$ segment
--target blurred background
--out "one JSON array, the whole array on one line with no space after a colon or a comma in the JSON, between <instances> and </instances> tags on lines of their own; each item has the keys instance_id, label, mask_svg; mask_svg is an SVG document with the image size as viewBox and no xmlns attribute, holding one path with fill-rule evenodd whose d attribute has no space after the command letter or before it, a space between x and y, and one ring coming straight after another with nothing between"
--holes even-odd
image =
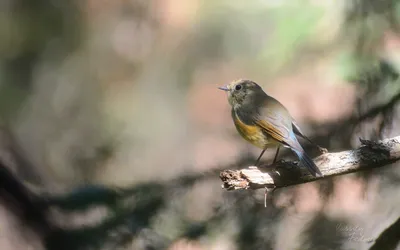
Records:
<instances>
[{"instance_id":1,"label":"blurred background","mask_svg":"<svg viewBox=\"0 0 400 250\"><path fill-rule=\"evenodd\" d=\"M216 88L239 78L251 79L260 84L264 90L285 105L307 136L332 153L360 146L359 138L376 140L400 135L400 85L397 78L400 65L400 2L395 0L270 0L244 1L214 0L0 0L0 120L2 125L0 159L35 196L47 199L41 203L53 230L44 235L29 227L12 209L0 206L0 249L167 249L171 250L310 249L398 249L400 206L400 164L276 190L271 206L264 208L264 191L222 191L219 170L238 169L253 164L260 151L247 143L237 133L231 120L226 94ZM303 141L304 148L313 157L318 156L318 150ZM270 162L276 149L269 149L262 159L266 163ZM383 243L377 240L387 228L391 230ZM280 157L291 159L292 155L284 150Z\"/></svg>"}]
</instances>

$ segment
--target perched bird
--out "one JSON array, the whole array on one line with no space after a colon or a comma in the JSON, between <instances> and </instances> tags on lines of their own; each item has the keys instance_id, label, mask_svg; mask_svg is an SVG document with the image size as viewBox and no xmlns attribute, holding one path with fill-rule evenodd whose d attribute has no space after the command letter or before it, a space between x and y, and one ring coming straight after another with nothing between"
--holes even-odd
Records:
<instances>
[{"instance_id":1,"label":"perched bird","mask_svg":"<svg viewBox=\"0 0 400 250\"><path fill-rule=\"evenodd\" d=\"M256 166L267 148L274 145L278 147L275 155L274 162L276 161L279 152L280 146L290 148L298 157L301 165L307 168L313 176L323 176L313 161L306 153L296 138L296 134L310 141L307 137L304 136L285 107L278 101L265 93L259 85L250 80L237 80L223 87L218 88L228 93L228 99L229 103L232 107L231 114L237 130L242 137L254 145L262 149L262 151L256 162Z\"/></svg>"}]
</instances>

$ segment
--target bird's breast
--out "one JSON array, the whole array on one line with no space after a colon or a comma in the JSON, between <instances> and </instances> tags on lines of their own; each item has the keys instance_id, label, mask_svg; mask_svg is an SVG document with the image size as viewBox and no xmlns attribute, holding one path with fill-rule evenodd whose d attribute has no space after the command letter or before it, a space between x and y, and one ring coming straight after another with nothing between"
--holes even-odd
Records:
<instances>
[{"instance_id":1,"label":"bird's breast","mask_svg":"<svg viewBox=\"0 0 400 250\"><path fill-rule=\"evenodd\" d=\"M245 139L254 145L260 148L264 149L267 145L272 143L272 140L268 138L268 136L263 133L262 128L256 125L250 125L243 122L233 110L232 113L232 117L236 128L239 134Z\"/></svg>"}]
</instances>

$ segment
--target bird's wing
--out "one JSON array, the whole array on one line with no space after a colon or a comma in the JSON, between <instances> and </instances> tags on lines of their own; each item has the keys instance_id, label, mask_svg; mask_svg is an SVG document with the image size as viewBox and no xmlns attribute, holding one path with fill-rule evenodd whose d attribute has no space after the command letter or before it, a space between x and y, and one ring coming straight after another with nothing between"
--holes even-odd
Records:
<instances>
[{"instance_id":1,"label":"bird's wing","mask_svg":"<svg viewBox=\"0 0 400 250\"><path fill-rule=\"evenodd\" d=\"M296 122L293 119L292 124L294 133L299 136L306 140L312 144L315 144L307 137L306 137L300 129Z\"/></svg>"},{"instance_id":2,"label":"bird's wing","mask_svg":"<svg viewBox=\"0 0 400 250\"><path fill-rule=\"evenodd\" d=\"M259 117L256 119L255 124L259 126L266 132L274 139L280 142L284 142L287 137L289 136L289 132L287 128L282 124L282 120L280 116L276 115L273 113L269 113Z\"/></svg>"},{"instance_id":3,"label":"bird's wing","mask_svg":"<svg viewBox=\"0 0 400 250\"><path fill-rule=\"evenodd\" d=\"M292 119L290 115L284 106L274 99L266 101L269 102L264 107L259 113L255 120L255 124L259 126L270 136L275 140L288 146L294 149L302 151L302 149L294 135L293 130Z\"/></svg>"},{"instance_id":4,"label":"bird's wing","mask_svg":"<svg viewBox=\"0 0 400 250\"><path fill-rule=\"evenodd\" d=\"M327 149L322 147L313 141L303 134L298 125L297 125L294 120L292 123L293 127L293 132L297 135L308 141L308 142L316 147L322 153L328 152L327 151Z\"/></svg>"},{"instance_id":5,"label":"bird's wing","mask_svg":"<svg viewBox=\"0 0 400 250\"><path fill-rule=\"evenodd\" d=\"M302 132L296 122L293 120L292 122L293 130L295 134L304 138L304 136Z\"/></svg>"}]
</instances>

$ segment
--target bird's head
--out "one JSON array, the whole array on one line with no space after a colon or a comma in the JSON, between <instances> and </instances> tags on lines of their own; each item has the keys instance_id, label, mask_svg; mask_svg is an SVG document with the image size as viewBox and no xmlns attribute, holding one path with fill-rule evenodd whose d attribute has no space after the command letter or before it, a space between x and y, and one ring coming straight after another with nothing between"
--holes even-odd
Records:
<instances>
[{"instance_id":1,"label":"bird's head","mask_svg":"<svg viewBox=\"0 0 400 250\"><path fill-rule=\"evenodd\" d=\"M219 88L220 89L227 92L228 94L228 100L231 106L235 108L242 106L242 105L250 102L256 98L260 95L265 95L265 94L260 86L254 82L250 80L245 80L242 79L234 81L227 85Z\"/></svg>"}]
</instances>

